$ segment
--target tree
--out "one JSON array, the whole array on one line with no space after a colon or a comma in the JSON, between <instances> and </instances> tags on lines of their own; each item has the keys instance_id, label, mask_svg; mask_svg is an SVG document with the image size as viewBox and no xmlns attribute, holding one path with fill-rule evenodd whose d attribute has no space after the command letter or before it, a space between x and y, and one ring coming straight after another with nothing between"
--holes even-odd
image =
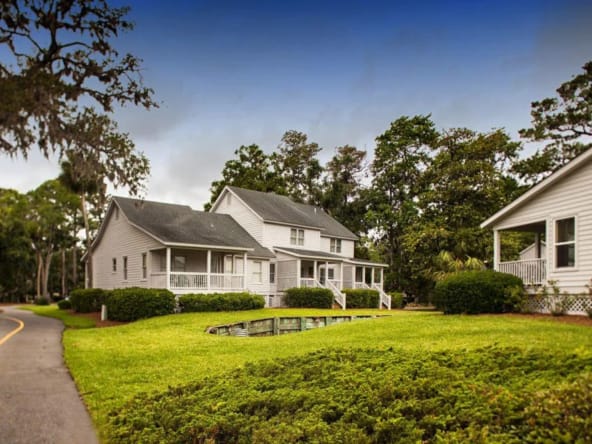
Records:
<instances>
[{"instance_id":1,"label":"tree","mask_svg":"<svg viewBox=\"0 0 592 444\"><path fill-rule=\"evenodd\" d=\"M420 179L430 159L429 154L438 134L430 116L417 115L412 117L404 116L391 123L390 127L381 135L376 138L377 143L374 159L371 165L371 172L373 177L370 193L370 200L367 221L372 226L390 269L387 277L389 286L401 289L406 287L407 274L404 270L408 260L402 247L402 238L405 228L410 225L417 215L416 199L419 192Z\"/></svg>"},{"instance_id":2,"label":"tree","mask_svg":"<svg viewBox=\"0 0 592 444\"><path fill-rule=\"evenodd\" d=\"M320 192L319 181L322 172L322 168L317 158L318 153L322 150L317 143L311 142L309 144L307 135L301 132L290 130L284 134L278 147L279 151L273 154L271 159L273 167L277 175L281 176L284 182L286 194L294 200L300 202L312 204L318 201Z\"/></svg>"},{"instance_id":3,"label":"tree","mask_svg":"<svg viewBox=\"0 0 592 444\"><path fill-rule=\"evenodd\" d=\"M359 234L365 233L364 220L366 206L362 194L362 181L367 175L366 152L348 145L335 148L336 152L332 159L325 165L320 204L325 211L353 232Z\"/></svg>"},{"instance_id":4,"label":"tree","mask_svg":"<svg viewBox=\"0 0 592 444\"><path fill-rule=\"evenodd\" d=\"M156 105L152 98L153 91L143 86L140 74L140 60L130 54L120 55L111 42L120 33L133 29L133 24L125 18L130 8L116 8L109 6L105 0L57 0L53 1L9 0L0 3L0 44L4 45L6 62L0 66L0 150L12 155L22 154L25 158L34 144L46 155L57 149L61 153L66 145L85 151L88 146L78 140L81 117L85 117L85 112L80 112L79 105L83 103L98 107L104 113L111 113L116 105L132 104L150 108Z\"/></svg>"},{"instance_id":5,"label":"tree","mask_svg":"<svg viewBox=\"0 0 592 444\"><path fill-rule=\"evenodd\" d=\"M410 275L417 276L423 273L433 274L443 262L437 259L439 253L445 251L454 259L464 262L470 258L484 262L489 260L492 255L492 241L490 231L481 229L479 224L514 199L519 191L518 183L509 173L510 166L516 158L520 144L512 141L504 131L496 130L489 133L479 133L466 129L452 129L444 133L435 144L435 155L421 178L422 191L418 196L419 213L414 223L407 225L403 239L403 249L412 253Z\"/></svg>"},{"instance_id":6,"label":"tree","mask_svg":"<svg viewBox=\"0 0 592 444\"><path fill-rule=\"evenodd\" d=\"M78 197L65 188L58 180L51 180L45 182L36 189L28 193L28 205L24 216L26 230L30 240L30 244L35 256L37 267L37 277L36 281L37 297L49 297L48 287L49 273L53 254L63 248L70 246L75 240L72 236L73 231L72 226L74 222L69 215L80 205Z\"/></svg>"},{"instance_id":7,"label":"tree","mask_svg":"<svg viewBox=\"0 0 592 444\"><path fill-rule=\"evenodd\" d=\"M558 97L546 98L540 101L533 102L531 106L532 127L520 131L520 136L534 142L547 142L544 147L528 158L516 163L514 167L515 172L528 183L533 184L539 181L581 153L592 147L591 139L592 135L592 61L588 61L583 67L584 72L564 83L557 89Z\"/></svg>"},{"instance_id":8,"label":"tree","mask_svg":"<svg viewBox=\"0 0 592 444\"><path fill-rule=\"evenodd\" d=\"M257 191L283 193L282 182L281 178L271 169L271 159L255 143L247 146L243 145L234 153L236 158L226 162L222 174L222 179L212 182L210 189L211 194L210 201L204 205L204 209L208 212L226 185L239 187Z\"/></svg>"},{"instance_id":9,"label":"tree","mask_svg":"<svg viewBox=\"0 0 592 444\"><path fill-rule=\"evenodd\" d=\"M23 298L30 290L35 267L35 262L30 249L30 242L26 231L24 217L27 204L27 197L15 190L7 189L0 189L0 300L7 300L13 302L23 302Z\"/></svg>"}]
</instances>

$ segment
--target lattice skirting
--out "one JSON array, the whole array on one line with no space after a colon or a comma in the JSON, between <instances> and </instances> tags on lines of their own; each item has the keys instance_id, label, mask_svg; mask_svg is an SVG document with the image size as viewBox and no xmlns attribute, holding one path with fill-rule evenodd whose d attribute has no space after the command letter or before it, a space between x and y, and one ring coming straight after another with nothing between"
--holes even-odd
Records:
<instances>
[{"instance_id":1,"label":"lattice skirting","mask_svg":"<svg viewBox=\"0 0 592 444\"><path fill-rule=\"evenodd\" d=\"M539 313L550 313L552 308L558 306L558 304L565 304L565 314L586 315L588 310L592 310L592 296L586 295L571 295L549 296L545 297L534 295L529 295L523 311Z\"/></svg>"}]
</instances>

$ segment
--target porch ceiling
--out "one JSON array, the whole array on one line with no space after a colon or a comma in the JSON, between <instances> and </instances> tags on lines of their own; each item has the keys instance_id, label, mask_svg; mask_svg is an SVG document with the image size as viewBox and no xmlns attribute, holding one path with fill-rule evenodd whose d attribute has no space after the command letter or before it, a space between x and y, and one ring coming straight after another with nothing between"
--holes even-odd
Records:
<instances>
[{"instance_id":1,"label":"porch ceiling","mask_svg":"<svg viewBox=\"0 0 592 444\"><path fill-rule=\"evenodd\" d=\"M500 229L500 231L507 231L524 232L545 233L546 223L545 221L538 221L531 223L527 224L513 227L509 227Z\"/></svg>"}]
</instances>

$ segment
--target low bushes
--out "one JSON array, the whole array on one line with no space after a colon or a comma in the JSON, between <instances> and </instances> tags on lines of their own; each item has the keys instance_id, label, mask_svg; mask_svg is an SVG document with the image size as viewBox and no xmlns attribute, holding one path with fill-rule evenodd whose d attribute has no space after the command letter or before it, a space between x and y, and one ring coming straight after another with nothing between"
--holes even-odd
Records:
<instances>
[{"instance_id":1,"label":"low bushes","mask_svg":"<svg viewBox=\"0 0 592 444\"><path fill-rule=\"evenodd\" d=\"M111 291L107 298L106 303L108 311L108 316L110 320L129 322L134 321L139 319L165 315L173 313L176 305L174 294L165 289L153 289L134 287L117 289Z\"/></svg>"},{"instance_id":2,"label":"low bushes","mask_svg":"<svg viewBox=\"0 0 592 444\"><path fill-rule=\"evenodd\" d=\"M49 304L49 299L45 297L40 297L34 300L35 305L44 306L50 305Z\"/></svg>"},{"instance_id":3,"label":"low bushes","mask_svg":"<svg viewBox=\"0 0 592 444\"><path fill-rule=\"evenodd\" d=\"M391 308L395 308L399 309L404 307L405 305L405 298L403 293L401 292L390 292L389 294L391 297Z\"/></svg>"},{"instance_id":4,"label":"low bushes","mask_svg":"<svg viewBox=\"0 0 592 444\"><path fill-rule=\"evenodd\" d=\"M331 290L323 288L291 288L286 290L285 302L288 307L305 308L331 308L333 303L333 295Z\"/></svg>"},{"instance_id":5,"label":"low bushes","mask_svg":"<svg viewBox=\"0 0 592 444\"><path fill-rule=\"evenodd\" d=\"M499 313L519 311L525 300L522 280L514 275L487 270L485 271L469 271L456 273L449 276L436 284L434 295L434 305L446 314L454 314L465 313L469 314L486 313Z\"/></svg>"},{"instance_id":6,"label":"low bushes","mask_svg":"<svg viewBox=\"0 0 592 444\"><path fill-rule=\"evenodd\" d=\"M72 305L70 300L69 300L64 299L57 302L58 308L61 310L67 310L72 308Z\"/></svg>"},{"instance_id":7,"label":"low bushes","mask_svg":"<svg viewBox=\"0 0 592 444\"><path fill-rule=\"evenodd\" d=\"M592 357L568 353L495 346L471 350L433 352L398 349L327 349L292 358L246 364L244 368L199 380L189 385L171 388L159 394L140 394L109 414L108 441L114 443L142 442L147 443L217 442L222 443L254 442L259 443L321 442L326 443L468 442L483 443L589 442L592 435Z\"/></svg>"},{"instance_id":8,"label":"low bushes","mask_svg":"<svg viewBox=\"0 0 592 444\"><path fill-rule=\"evenodd\" d=\"M377 308L379 304L379 294L377 290L367 289L345 289L341 291L346 295L346 304L347 308Z\"/></svg>"},{"instance_id":9,"label":"low bushes","mask_svg":"<svg viewBox=\"0 0 592 444\"><path fill-rule=\"evenodd\" d=\"M85 289L79 289L73 290L70 294L70 301L73 310L80 313L84 313L97 312L101 310L101 306L104 304L108 292L99 288L89 288Z\"/></svg>"},{"instance_id":10,"label":"low bushes","mask_svg":"<svg viewBox=\"0 0 592 444\"><path fill-rule=\"evenodd\" d=\"M208 312L231 311L237 311L259 309L263 308L265 304L263 296L244 292L238 293L225 293L203 294L188 294L179 297L179 303L182 312Z\"/></svg>"}]
</instances>

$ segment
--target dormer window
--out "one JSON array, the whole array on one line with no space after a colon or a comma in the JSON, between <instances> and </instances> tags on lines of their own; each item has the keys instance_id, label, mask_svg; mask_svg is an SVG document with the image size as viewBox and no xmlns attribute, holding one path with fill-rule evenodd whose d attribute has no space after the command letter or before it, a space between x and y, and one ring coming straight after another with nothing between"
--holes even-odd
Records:
<instances>
[{"instance_id":1,"label":"dormer window","mask_svg":"<svg viewBox=\"0 0 592 444\"><path fill-rule=\"evenodd\" d=\"M330 252L333 253L341 253L342 251L341 239L330 238Z\"/></svg>"},{"instance_id":2,"label":"dormer window","mask_svg":"<svg viewBox=\"0 0 592 444\"><path fill-rule=\"evenodd\" d=\"M290 244L292 245L296 245L303 246L304 244L304 230L302 229L298 229L292 228L290 231Z\"/></svg>"}]
</instances>

